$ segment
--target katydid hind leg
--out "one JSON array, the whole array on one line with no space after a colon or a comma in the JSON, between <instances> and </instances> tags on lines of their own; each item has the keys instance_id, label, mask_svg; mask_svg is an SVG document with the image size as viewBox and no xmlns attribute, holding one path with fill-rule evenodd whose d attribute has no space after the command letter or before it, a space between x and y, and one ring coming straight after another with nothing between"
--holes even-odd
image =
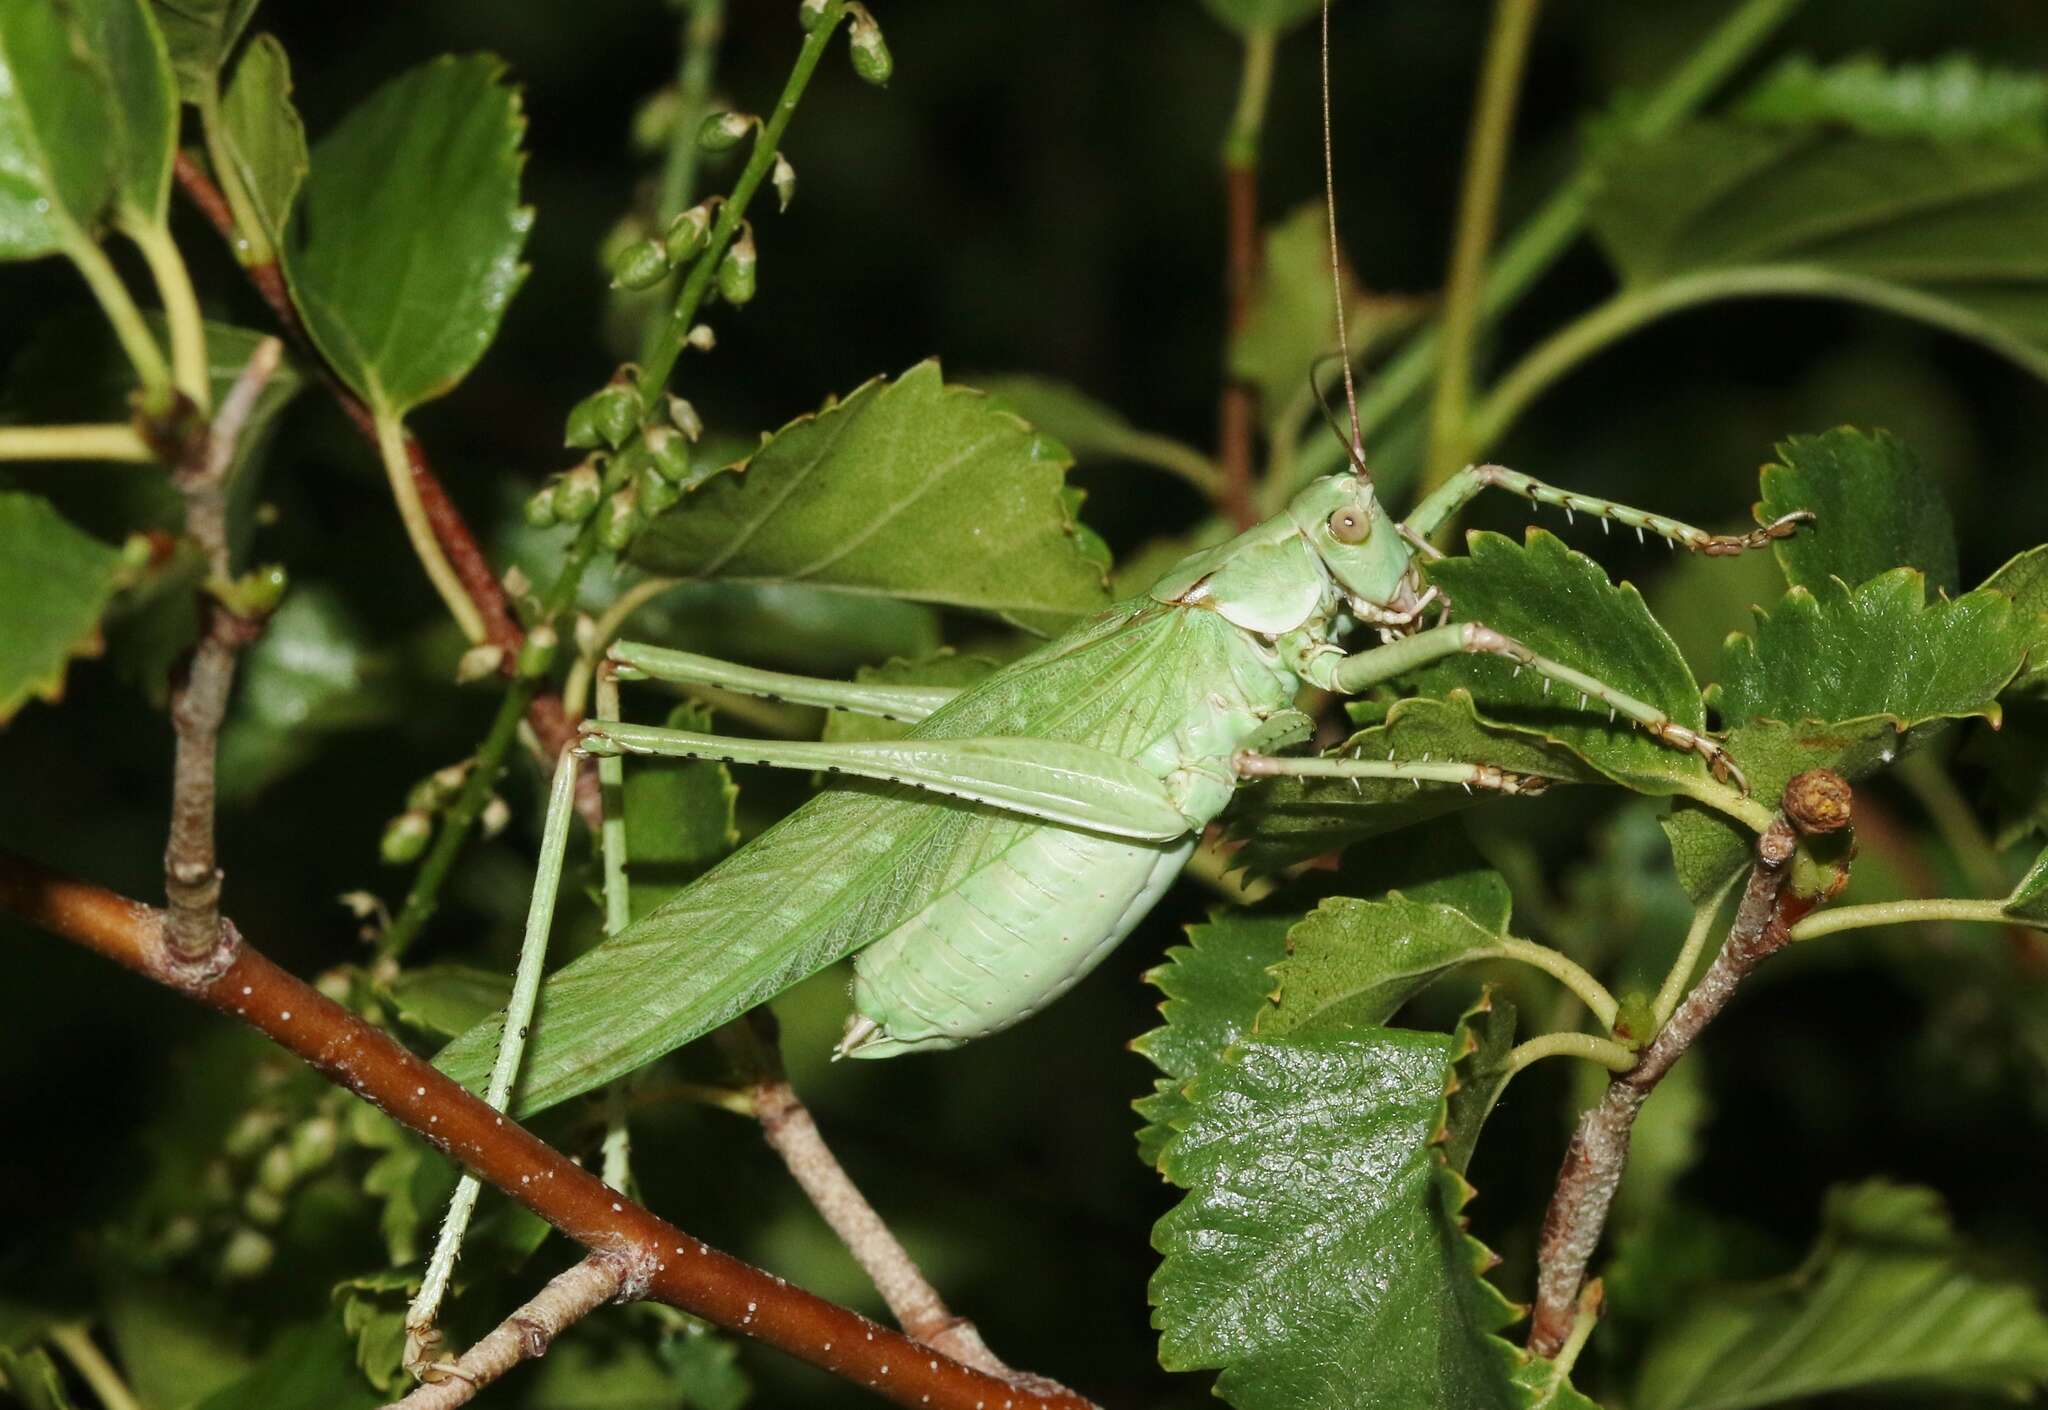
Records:
<instances>
[{"instance_id":1,"label":"katydid hind leg","mask_svg":"<svg viewBox=\"0 0 2048 1410\"><path fill-rule=\"evenodd\" d=\"M1600 519L1604 529L1615 522L1634 529L1641 540L1648 531L1659 536L1671 547L1681 547L1710 556L1730 556L1761 548L1796 533L1800 526L1815 521L1811 511L1794 511L1744 534L1721 535L1669 517L1600 497L1563 489L1502 466L1488 464L1465 467L1416 507L1403 527L1425 541L1487 488L1496 488L1543 505L1561 508L1570 522L1579 513Z\"/></svg>"},{"instance_id":2,"label":"katydid hind leg","mask_svg":"<svg viewBox=\"0 0 2048 1410\"><path fill-rule=\"evenodd\" d=\"M958 687L849 682L753 668L694 653L623 640L611 646L608 655L620 680L648 679L676 684L708 686L776 701L852 712L907 723L918 723L959 695Z\"/></svg>"}]
</instances>

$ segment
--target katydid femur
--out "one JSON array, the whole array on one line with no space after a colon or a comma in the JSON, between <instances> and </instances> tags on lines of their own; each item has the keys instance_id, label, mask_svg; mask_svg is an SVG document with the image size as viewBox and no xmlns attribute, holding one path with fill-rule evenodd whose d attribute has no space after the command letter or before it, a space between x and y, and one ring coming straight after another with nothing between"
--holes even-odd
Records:
<instances>
[{"instance_id":1,"label":"katydid femur","mask_svg":"<svg viewBox=\"0 0 2048 1410\"><path fill-rule=\"evenodd\" d=\"M1502 655L1676 748L1697 751L1721 779L1742 782L1722 747L1651 706L1478 622L1448 620L1455 606L1421 583L1428 536L1488 486L1625 524L1706 553L1736 553L1794 532L1796 516L1729 537L1482 465L1457 475L1402 523L1391 518L1364 473L1331 475L1302 490L1283 514L1184 560L1154 586L968 688L851 684L754 670L654 646L616 644L606 670L617 679L695 684L915 723L905 738L864 743L744 740L598 719L583 725L581 753L696 758L822 772L828 785L811 800L673 897L550 978L520 1105L537 1108L599 1085L721 1024L844 956L855 955L854 1009L838 1052L864 1058L952 1047L1032 1015L1087 974L1157 901L1244 781L1279 775L1411 780L1522 794L1546 782L1485 763L1288 756L1312 731L1293 703L1304 683L1350 695L1461 652ZM441 1063L461 1075L485 1061L496 1036L486 1024L453 1045ZM1351 653L1340 642L1369 629L1381 642Z\"/></svg>"}]
</instances>

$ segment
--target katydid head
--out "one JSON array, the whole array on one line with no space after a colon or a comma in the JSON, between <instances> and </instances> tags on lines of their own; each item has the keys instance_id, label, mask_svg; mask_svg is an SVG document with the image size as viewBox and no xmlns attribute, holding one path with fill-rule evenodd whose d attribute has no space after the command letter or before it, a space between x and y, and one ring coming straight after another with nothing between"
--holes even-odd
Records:
<instances>
[{"instance_id":1,"label":"katydid head","mask_svg":"<svg viewBox=\"0 0 2048 1410\"><path fill-rule=\"evenodd\" d=\"M1369 479L1347 472L1318 479L1299 492L1290 503L1286 514L1320 559L1339 590L1359 608L1385 608L1398 602L1410 575L1411 552L1394 520L1379 501Z\"/></svg>"}]
</instances>

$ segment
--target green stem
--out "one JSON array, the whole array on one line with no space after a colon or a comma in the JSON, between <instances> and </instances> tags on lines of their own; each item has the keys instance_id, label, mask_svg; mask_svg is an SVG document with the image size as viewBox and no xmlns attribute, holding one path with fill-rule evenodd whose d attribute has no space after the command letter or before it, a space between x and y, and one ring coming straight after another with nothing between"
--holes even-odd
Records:
<instances>
[{"instance_id":1,"label":"green stem","mask_svg":"<svg viewBox=\"0 0 2048 1410\"><path fill-rule=\"evenodd\" d=\"M1653 1004L1652 1034L1661 1031L1677 1007L1713 931L1714 924L1731 892L1742 877L1740 872L1732 876L1707 900L1697 907L1680 952L1664 978Z\"/></svg>"},{"instance_id":2,"label":"green stem","mask_svg":"<svg viewBox=\"0 0 2048 1410\"><path fill-rule=\"evenodd\" d=\"M1984 892L1996 891L2004 884L1994 845L1937 754L1924 751L1907 756L1899 765L1898 777L1920 802L1972 888Z\"/></svg>"},{"instance_id":3,"label":"green stem","mask_svg":"<svg viewBox=\"0 0 2048 1410\"><path fill-rule=\"evenodd\" d=\"M1803 0L1745 0L1716 29L1688 51L1688 57L1632 115L1627 133L1638 140L1658 137L1692 114L1790 15ZM1595 169L1581 169L1507 240L1486 279L1479 309L1482 325L1515 303L1579 236L1601 176ZM1360 402L1361 423L1368 436L1414 398L1432 379L1442 340L1436 328L1421 331L1375 375ZM1335 437L1310 436L1297 462L1294 482L1271 487L1280 502L1304 481L1332 472L1347 454ZM1474 454L1485 449L1475 441Z\"/></svg>"},{"instance_id":4,"label":"green stem","mask_svg":"<svg viewBox=\"0 0 2048 1410\"><path fill-rule=\"evenodd\" d=\"M677 77L678 100L655 207L657 238L694 197L700 154L697 137L709 105L718 47L723 32L725 0L689 0L689 15L684 25ZM643 360L653 355L662 328L658 320L651 320L643 335ZM674 276L664 286L664 301L674 299Z\"/></svg>"},{"instance_id":5,"label":"green stem","mask_svg":"<svg viewBox=\"0 0 2048 1410\"><path fill-rule=\"evenodd\" d=\"M1225 166L1241 168L1256 166L1258 160L1260 139L1269 102L1277 48L1277 31L1267 29L1252 31L1245 36L1243 61L1238 101L1225 137L1222 155Z\"/></svg>"},{"instance_id":6,"label":"green stem","mask_svg":"<svg viewBox=\"0 0 2048 1410\"><path fill-rule=\"evenodd\" d=\"M206 83L197 102L208 163L233 216L236 234L232 247L237 260L246 268L273 263L279 258L257 214L257 209L242 182L220 133L220 98L217 79Z\"/></svg>"},{"instance_id":7,"label":"green stem","mask_svg":"<svg viewBox=\"0 0 2048 1410\"><path fill-rule=\"evenodd\" d=\"M1223 473L1212 461L1195 449L1167 436L1145 432L1134 432L1116 442L1116 449L1131 460L1148 465L1179 478L1201 492L1212 502L1221 491L1223 484Z\"/></svg>"},{"instance_id":8,"label":"green stem","mask_svg":"<svg viewBox=\"0 0 2048 1410\"><path fill-rule=\"evenodd\" d=\"M540 684L536 678L520 678L511 684L456 798L441 821L432 846L418 870L401 909L377 942L381 953L395 958L402 956L437 910L440 891L475 821L491 797L522 720Z\"/></svg>"},{"instance_id":9,"label":"green stem","mask_svg":"<svg viewBox=\"0 0 2048 1410\"><path fill-rule=\"evenodd\" d=\"M1488 251L1493 243L1514 115L1540 0L1498 0L1481 76L1465 169L1460 215L1447 282L1435 398L1432 410L1429 459L1421 491L1433 491L1463 464L1474 345L1477 338Z\"/></svg>"},{"instance_id":10,"label":"green stem","mask_svg":"<svg viewBox=\"0 0 2048 1410\"><path fill-rule=\"evenodd\" d=\"M2003 900L1943 899L1924 899L1863 904L1815 912L1791 927L1788 933L1790 940L1802 941L1848 930L1899 924L1931 922L1959 922L2013 925L2033 924L2005 912Z\"/></svg>"},{"instance_id":11,"label":"green stem","mask_svg":"<svg viewBox=\"0 0 2048 1410\"><path fill-rule=\"evenodd\" d=\"M78 460L153 463L158 458L132 426L121 424L80 424L18 427L0 427L0 461L35 461Z\"/></svg>"},{"instance_id":12,"label":"green stem","mask_svg":"<svg viewBox=\"0 0 2048 1410\"><path fill-rule=\"evenodd\" d=\"M106 1410L144 1410L141 1403L112 1364L81 1325L62 1324L49 1329L48 1339L70 1362Z\"/></svg>"},{"instance_id":13,"label":"green stem","mask_svg":"<svg viewBox=\"0 0 2048 1410\"><path fill-rule=\"evenodd\" d=\"M1513 937L1502 937L1487 947L1471 952L1470 959L1508 959L1534 967L1552 976L1578 996L1604 1027L1611 1031L1618 1012L1618 1004L1609 991L1594 976L1562 953L1543 945Z\"/></svg>"},{"instance_id":14,"label":"green stem","mask_svg":"<svg viewBox=\"0 0 2048 1410\"><path fill-rule=\"evenodd\" d=\"M488 632L481 613L442 549L419 495L399 418L378 407L374 411L377 444L393 497L409 540L417 558L454 620L471 643L485 641Z\"/></svg>"},{"instance_id":15,"label":"green stem","mask_svg":"<svg viewBox=\"0 0 2048 1410\"><path fill-rule=\"evenodd\" d=\"M748 162L720 210L707 248L689 270L670 316L660 326L645 355L637 385L643 406L652 407L666 385L722 257L741 227L752 198L771 171L783 135L826 48L846 15L846 0L827 0L823 14L806 39L774 111L758 132Z\"/></svg>"},{"instance_id":16,"label":"green stem","mask_svg":"<svg viewBox=\"0 0 2048 1410\"><path fill-rule=\"evenodd\" d=\"M1627 1071L1638 1060L1635 1052L1613 1039L1575 1032L1554 1032L1525 1041L1509 1051L1503 1063L1502 1077L1510 1077L1536 1061L1553 1056L1570 1056L1593 1062L1615 1072Z\"/></svg>"},{"instance_id":17,"label":"green stem","mask_svg":"<svg viewBox=\"0 0 2048 1410\"><path fill-rule=\"evenodd\" d=\"M203 413L211 412L211 390L203 316L189 270L166 226L159 224L123 225L124 232L144 257L162 302L169 332L174 375L178 388Z\"/></svg>"},{"instance_id":18,"label":"green stem","mask_svg":"<svg viewBox=\"0 0 2048 1410\"><path fill-rule=\"evenodd\" d=\"M652 599L682 584L682 579L648 578L628 589L615 600L596 621L589 653L580 656L571 670L563 691L564 712L573 718L582 714L589 697L597 666L632 614Z\"/></svg>"},{"instance_id":19,"label":"green stem","mask_svg":"<svg viewBox=\"0 0 2048 1410\"><path fill-rule=\"evenodd\" d=\"M171 372L138 307L104 252L82 233L73 231L63 250L82 274L119 340L140 381L147 406L153 410L167 410L170 404Z\"/></svg>"}]
</instances>

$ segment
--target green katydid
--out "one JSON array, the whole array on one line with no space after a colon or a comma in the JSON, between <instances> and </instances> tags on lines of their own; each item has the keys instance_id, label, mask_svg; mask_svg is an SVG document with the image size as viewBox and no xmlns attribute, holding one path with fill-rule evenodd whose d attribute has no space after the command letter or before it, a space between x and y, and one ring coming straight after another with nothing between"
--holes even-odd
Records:
<instances>
[{"instance_id":1,"label":"green katydid","mask_svg":"<svg viewBox=\"0 0 2048 1410\"><path fill-rule=\"evenodd\" d=\"M1720 745L1570 665L1543 657L1482 623L1450 620L1454 606L1422 582L1430 534L1489 486L1624 524L1711 555L1753 549L1795 531L1800 515L1727 537L1488 465L1465 469L1400 522L1389 515L1360 459L1351 471L1312 482L1281 515L1184 560L1153 586L965 690L830 681L758 671L663 648L619 642L607 667L617 678L703 685L915 723L903 739L867 742L770 742L596 720L583 725L582 753L703 758L821 772L831 780L822 792L661 906L549 978L522 1088L521 1107L533 1110L598 1086L721 1024L840 958L855 954L854 1013L838 1051L863 1058L950 1047L1019 1022L1060 995L1099 962L1173 883L1204 831L1247 780L1289 774L1444 783L1530 793L1545 783L1484 764L1290 756L1280 751L1307 740L1311 722L1292 707L1303 684L1350 695L1459 652L1502 655L1707 762L1719 778L1742 781ZM500 1025L486 1022L450 1046L440 1063L468 1080L488 1066ZM1347 652L1344 638L1370 628L1381 644Z\"/></svg>"}]
</instances>

